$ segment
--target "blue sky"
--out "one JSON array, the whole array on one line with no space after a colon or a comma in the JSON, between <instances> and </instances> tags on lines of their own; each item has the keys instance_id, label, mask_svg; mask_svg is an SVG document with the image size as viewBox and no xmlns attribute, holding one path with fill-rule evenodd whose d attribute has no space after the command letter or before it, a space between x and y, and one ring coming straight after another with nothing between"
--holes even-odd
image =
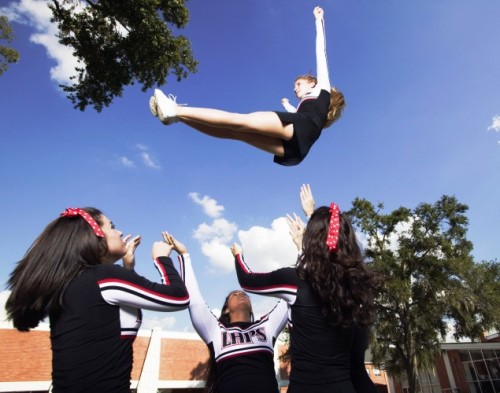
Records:
<instances>
[{"instance_id":1,"label":"blue sky","mask_svg":"<svg viewBox=\"0 0 500 393\"><path fill-rule=\"evenodd\" d=\"M359 0L315 1L299 0L187 1L191 19L183 34L190 39L200 70L179 83L171 77L161 89L178 96L178 102L242 112L280 109L280 98L289 97L293 103L293 77L315 70L313 7L320 4L325 10L327 45L331 81L346 95L347 109L341 119L323 134L301 166L283 167L273 164L271 155L237 142L209 138L180 124L164 127L148 111L149 92L143 94L137 86L126 89L123 95L101 113L76 111L57 85L71 74L71 57L54 45L53 28L48 25L44 1L1 1L0 12L11 16L16 37L12 45L20 51L21 60L0 77L0 217L0 285L3 290L9 273L42 229L68 206L97 206L126 233L141 234L144 240L137 252L137 272L151 279L158 279L150 258L151 246L163 229L172 232L191 252L196 273L207 302L216 309L221 306L225 295L237 285L228 246L234 241L242 243L248 264L257 272L293 264L295 255L283 218L286 213L300 212L299 186L310 182L318 207L334 200L345 210L356 196L383 203L388 212L400 206L414 207L421 202L436 202L442 194L454 195L469 207L469 238L473 243L475 260L490 260L500 257L499 224L500 214L500 61L498 20L500 1L424 0L416 2ZM158 324L172 330L192 330L187 311L169 314L146 314L145 328ZM265 312L274 301L253 297L256 314Z\"/></svg>"}]
</instances>

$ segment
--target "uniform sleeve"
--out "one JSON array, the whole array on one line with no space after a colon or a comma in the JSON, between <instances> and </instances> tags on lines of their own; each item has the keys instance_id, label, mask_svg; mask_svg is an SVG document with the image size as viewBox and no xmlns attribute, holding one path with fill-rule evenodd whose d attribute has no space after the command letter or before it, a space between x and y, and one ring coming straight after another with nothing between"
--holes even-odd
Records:
<instances>
[{"instance_id":1,"label":"uniform sleeve","mask_svg":"<svg viewBox=\"0 0 500 393\"><path fill-rule=\"evenodd\" d=\"M172 260L168 257L159 257L154 262L156 267L160 274L162 283L155 283L139 275L135 272L116 265L109 265L109 267L100 271L97 283L100 289L102 296L106 302L112 305L127 306L143 309L166 312L171 311L178 311L187 308L189 304L189 294L179 274L173 265Z\"/></svg>"},{"instance_id":2,"label":"uniform sleeve","mask_svg":"<svg viewBox=\"0 0 500 393\"><path fill-rule=\"evenodd\" d=\"M287 112L292 113L296 113L296 108L287 101L283 102L282 101L282 106L284 107Z\"/></svg>"},{"instance_id":3,"label":"uniform sleeve","mask_svg":"<svg viewBox=\"0 0 500 393\"><path fill-rule=\"evenodd\" d=\"M240 254L235 256L235 264L238 280L242 288L246 291L255 294L276 297L284 300L290 305L295 302L299 284L299 280L293 268L283 268L267 273L253 273L245 262L242 255Z\"/></svg>"},{"instance_id":4,"label":"uniform sleeve","mask_svg":"<svg viewBox=\"0 0 500 393\"><path fill-rule=\"evenodd\" d=\"M276 338L285 326L289 319L289 309L288 305L285 301L280 299L276 305L268 314L269 319L270 329L274 338Z\"/></svg>"},{"instance_id":5,"label":"uniform sleeve","mask_svg":"<svg viewBox=\"0 0 500 393\"><path fill-rule=\"evenodd\" d=\"M326 43L324 22L323 18L319 20L315 20L316 30L316 53L317 73L318 87L323 90L325 90L330 94L331 86L329 76L327 60L326 47Z\"/></svg>"},{"instance_id":6,"label":"uniform sleeve","mask_svg":"<svg viewBox=\"0 0 500 393\"><path fill-rule=\"evenodd\" d=\"M179 256L179 260L183 273L186 286L190 296L189 313L194 328L201 338L207 344L213 341L213 335L219 331L219 322L217 317L213 314L203 298L196 279L189 254L186 253Z\"/></svg>"}]
</instances>

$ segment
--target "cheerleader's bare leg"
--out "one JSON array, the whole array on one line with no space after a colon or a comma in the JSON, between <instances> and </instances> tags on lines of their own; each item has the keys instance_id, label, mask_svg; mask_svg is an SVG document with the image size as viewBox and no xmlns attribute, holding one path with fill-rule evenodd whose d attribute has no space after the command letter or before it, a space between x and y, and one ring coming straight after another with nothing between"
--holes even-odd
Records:
<instances>
[{"instance_id":1,"label":"cheerleader's bare leg","mask_svg":"<svg viewBox=\"0 0 500 393\"><path fill-rule=\"evenodd\" d=\"M293 134L293 124L283 125L277 114L273 112L256 112L245 114L233 113L215 109L204 108L184 107L177 107L177 115L182 122L193 121L206 124L218 128L229 128L235 133L245 133L256 134L279 139L290 140Z\"/></svg>"},{"instance_id":2,"label":"cheerleader's bare leg","mask_svg":"<svg viewBox=\"0 0 500 393\"><path fill-rule=\"evenodd\" d=\"M230 129L235 133L248 133L266 136L283 140L290 140L293 135L293 124L288 124L284 125L275 112L268 111L262 112L255 112L247 114L234 113L210 108L199 108L177 105L175 96L169 95L168 97L160 90L156 89L154 95L150 100L150 106L151 112L161 120L164 124L168 125L180 120L184 122L194 121L198 123L202 123L217 128L226 128Z\"/></svg>"},{"instance_id":3,"label":"cheerleader's bare leg","mask_svg":"<svg viewBox=\"0 0 500 393\"><path fill-rule=\"evenodd\" d=\"M212 125L180 117L180 121L194 129L212 137L242 141L259 149L281 157L284 155L284 150L282 140L278 138L256 133L253 133L247 130L243 131L225 127L217 126L212 126Z\"/></svg>"}]
</instances>

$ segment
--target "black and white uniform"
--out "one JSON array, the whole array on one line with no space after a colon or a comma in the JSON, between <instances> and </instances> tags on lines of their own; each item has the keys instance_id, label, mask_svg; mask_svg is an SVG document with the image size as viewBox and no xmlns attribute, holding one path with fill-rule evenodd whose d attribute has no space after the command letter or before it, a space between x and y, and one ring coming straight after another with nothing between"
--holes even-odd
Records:
<instances>
[{"instance_id":1,"label":"black and white uniform","mask_svg":"<svg viewBox=\"0 0 500 393\"><path fill-rule=\"evenodd\" d=\"M70 283L63 295L63 306L59 313L50 315L51 339L53 355L53 391L73 393L83 392L106 393L117 392L121 393L130 392L130 381L133 358L133 350L132 345L142 321L141 309L145 309L164 312L181 310L187 308L189 303L189 295L179 274L168 257L160 257L155 260L155 266L160 274L162 283L154 283L129 270L117 265L96 265L83 272Z\"/></svg>"},{"instance_id":2,"label":"black and white uniform","mask_svg":"<svg viewBox=\"0 0 500 393\"><path fill-rule=\"evenodd\" d=\"M276 112L278 116L283 124L288 124L292 123L294 127L294 132L292 138L287 141L283 140L284 153L284 157L274 155L274 162L286 166L291 166L299 164L307 155L311 147L320 136L326 121L330 103L331 88L328 71L326 51L326 45L323 20L316 20L316 52L317 74L317 84L311 92L302 98L296 109L288 103L283 105L288 112Z\"/></svg>"},{"instance_id":3,"label":"black and white uniform","mask_svg":"<svg viewBox=\"0 0 500 393\"><path fill-rule=\"evenodd\" d=\"M235 262L238 279L243 289L249 292L262 295L277 297L285 300L290 305L291 372L288 393L302 392L327 393L337 392L348 393L376 393L376 388L367 375L364 365L364 355L367 345L367 336L364 329L356 328L344 328L332 326L323 315L316 296L309 284L298 277L295 268L282 268L269 273L252 273L244 261L241 255L236 255Z\"/></svg>"},{"instance_id":4,"label":"black and white uniform","mask_svg":"<svg viewBox=\"0 0 500 393\"><path fill-rule=\"evenodd\" d=\"M288 320L288 307L286 302L281 301L268 313L255 322L242 322L232 323L226 326L213 314L201 295L192 266L190 257L187 253L180 256L181 272L185 277L185 283L190 295L189 311L194 328L208 347L211 354L215 360L217 380L215 389L216 393L277 393L278 389L273 360L274 352L273 348L277 337Z\"/></svg>"}]
</instances>

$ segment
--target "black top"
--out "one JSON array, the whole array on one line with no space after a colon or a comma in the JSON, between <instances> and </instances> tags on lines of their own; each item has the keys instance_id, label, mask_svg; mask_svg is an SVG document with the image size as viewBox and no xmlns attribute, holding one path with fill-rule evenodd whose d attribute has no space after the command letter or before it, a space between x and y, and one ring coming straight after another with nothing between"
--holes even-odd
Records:
<instances>
[{"instance_id":1,"label":"black top","mask_svg":"<svg viewBox=\"0 0 500 393\"><path fill-rule=\"evenodd\" d=\"M302 386L325 386L343 382L350 382L355 375L359 381L357 393L365 393L376 392L375 386L367 376L364 364L364 354L367 347L367 338L365 330L360 328L346 328L333 326L329 320L323 316L319 302L309 283L299 278L294 268L284 268L268 273L254 273L248 268L241 255L237 255L235 262L239 282L244 290L253 293L270 296L278 297L285 300L291 308L290 335L291 361L290 388L296 383ZM354 392L354 386L349 388Z\"/></svg>"},{"instance_id":2,"label":"black top","mask_svg":"<svg viewBox=\"0 0 500 393\"><path fill-rule=\"evenodd\" d=\"M326 120L330 103L330 93L325 90L321 90L318 96L311 95L304 98L295 113L287 112L276 112L280 119L285 124L293 123L294 128L294 132L291 139L288 141L283 140L284 153L284 157L274 155L274 162L286 166L291 166L299 164L307 155L312 146L320 136Z\"/></svg>"},{"instance_id":3,"label":"black top","mask_svg":"<svg viewBox=\"0 0 500 393\"><path fill-rule=\"evenodd\" d=\"M85 392L130 392L130 380L133 358L132 345L141 323L141 308L159 311L175 311L187 308L189 301L189 296L185 287L170 258L160 257L154 263L160 273L163 284L152 282L127 269L117 265L97 265L83 272L70 283L63 296L63 305L59 314L50 314L51 340L53 355L52 363L53 388L55 393L64 392L72 393Z\"/></svg>"}]
</instances>

